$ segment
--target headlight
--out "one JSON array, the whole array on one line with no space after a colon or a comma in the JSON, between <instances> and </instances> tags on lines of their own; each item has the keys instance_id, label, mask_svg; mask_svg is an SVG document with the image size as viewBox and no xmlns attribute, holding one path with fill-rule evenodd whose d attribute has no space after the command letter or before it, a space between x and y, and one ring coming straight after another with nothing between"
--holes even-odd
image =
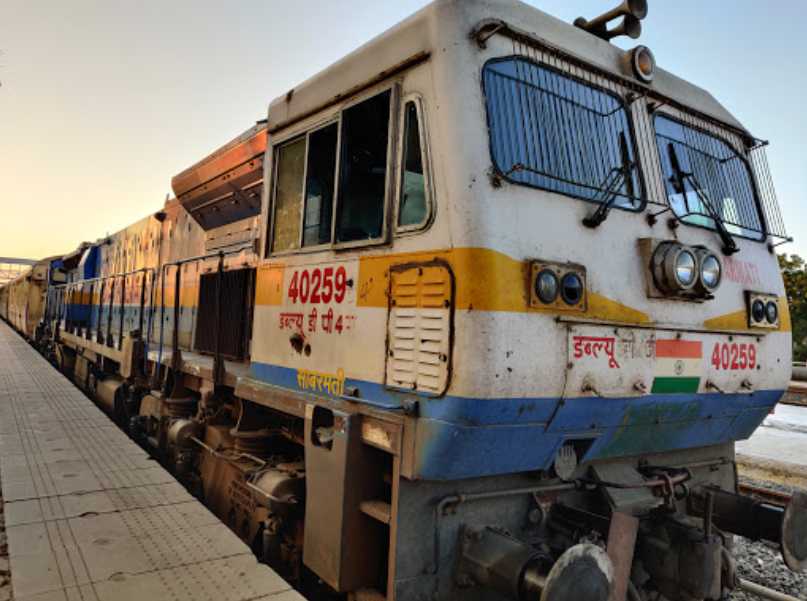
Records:
<instances>
[{"instance_id":1,"label":"headlight","mask_svg":"<svg viewBox=\"0 0 807 601\"><path fill-rule=\"evenodd\" d=\"M584 288L582 280L577 274L572 272L565 275L561 282L561 296L564 302L572 306L579 304L583 298Z\"/></svg>"},{"instance_id":2,"label":"headlight","mask_svg":"<svg viewBox=\"0 0 807 601\"><path fill-rule=\"evenodd\" d=\"M695 279L697 274L696 269L696 261L694 255L686 249L678 254L675 260L675 278L678 284L683 288L689 288L695 283Z\"/></svg>"},{"instance_id":3,"label":"headlight","mask_svg":"<svg viewBox=\"0 0 807 601\"><path fill-rule=\"evenodd\" d=\"M717 289L720 284L722 275L722 268L719 259L713 254L709 253L702 255L700 263L700 279L703 286L707 291L711 292Z\"/></svg>"},{"instance_id":4,"label":"headlight","mask_svg":"<svg viewBox=\"0 0 807 601\"><path fill-rule=\"evenodd\" d=\"M776 324L778 320L778 304L774 301L769 301L765 306L765 317L770 325Z\"/></svg>"},{"instance_id":5,"label":"headlight","mask_svg":"<svg viewBox=\"0 0 807 601\"><path fill-rule=\"evenodd\" d=\"M558 296L559 290L559 284L558 279L554 272L544 268L537 276L535 280L535 294L542 303L549 304L554 303Z\"/></svg>"},{"instance_id":6,"label":"headlight","mask_svg":"<svg viewBox=\"0 0 807 601\"><path fill-rule=\"evenodd\" d=\"M686 246L676 242L660 242L652 254L652 271L656 287L667 296L703 296L711 290L708 285L715 282L719 285L720 275L720 264L716 257L707 251ZM695 286L703 282L703 274L705 270L707 282L694 291ZM712 258L704 264L702 258Z\"/></svg>"},{"instance_id":7,"label":"headlight","mask_svg":"<svg viewBox=\"0 0 807 601\"><path fill-rule=\"evenodd\" d=\"M766 310L765 303L761 300L758 299L753 301L751 308L751 313L753 321L757 323L762 322L766 317Z\"/></svg>"},{"instance_id":8,"label":"headlight","mask_svg":"<svg viewBox=\"0 0 807 601\"><path fill-rule=\"evenodd\" d=\"M634 74L642 83L650 84L653 80L655 73L656 62L653 53L645 46L638 46L630 52L630 60Z\"/></svg>"}]
</instances>

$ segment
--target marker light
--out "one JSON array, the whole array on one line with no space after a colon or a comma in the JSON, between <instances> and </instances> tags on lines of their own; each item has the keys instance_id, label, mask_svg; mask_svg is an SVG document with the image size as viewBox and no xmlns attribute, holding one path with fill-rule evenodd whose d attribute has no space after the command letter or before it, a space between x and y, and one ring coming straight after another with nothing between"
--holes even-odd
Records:
<instances>
[{"instance_id":1,"label":"marker light","mask_svg":"<svg viewBox=\"0 0 807 601\"><path fill-rule=\"evenodd\" d=\"M751 314L752 318L755 323L759 323L766 319L766 309L765 305L762 300L757 299L753 301L751 308Z\"/></svg>"},{"instance_id":2,"label":"marker light","mask_svg":"<svg viewBox=\"0 0 807 601\"><path fill-rule=\"evenodd\" d=\"M778 304L774 301L769 301L765 306L765 316L769 324L774 325L777 321L779 316L778 313Z\"/></svg>"},{"instance_id":3,"label":"marker light","mask_svg":"<svg viewBox=\"0 0 807 601\"><path fill-rule=\"evenodd\" d=\"M654 78L656 62L653 54L647 46L640 45L633 49L630 54L631 64L634 73L637 78L644 83L648 84L652 82Z\"/></svg>"},{"instance_id":4,"label":"marker light","mask_svg":"<svg viewBox=\"0 0 807 601\"><path fill-rule=\"evenodd\" d=\"M535 293L541 302L548 304L554 303L558 296L559 290L559 284L557 276L551 270L545 269L538 274L535 280Z\"/></svg>"},{"instance_id":5,"label":"marker light","mask_svg":"<svg viewBox=\"0 0 807 601\"><path fill-rule=\"evenodd\" d=\"M583 283L579 275L572 272L566 274L561 281L561 296L564 302L572 306L579 304L583 298L584 288Z\"/></svg>"},{"instance_id":6,"label":"marker light","mask_svg":"<svg viewBox=\"0 0 807 601\"><path fill-rule=\"evenodd\" d=\"M710 253L702 255L700 263L700 277L701 283L706 290L711 292L717 289L720 284L722 276L722 269L719 259L714 255Z\"/></svg>"}]
</instances>

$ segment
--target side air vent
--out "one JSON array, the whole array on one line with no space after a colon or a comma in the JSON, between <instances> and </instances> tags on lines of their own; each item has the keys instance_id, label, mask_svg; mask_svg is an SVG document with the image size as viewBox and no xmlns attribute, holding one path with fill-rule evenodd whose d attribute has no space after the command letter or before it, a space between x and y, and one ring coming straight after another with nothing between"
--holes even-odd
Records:
<instances>
[{"instance_id":1,"label":"side air vent","mask_svg":"<svg viewBox=\"0 0 807 601\"><path fill-rule=\"evenodd\" d=\"M431 263L392 270L390 281L390 305L388 327L387 386L434 396L443 395L448 387L451 360L453 293L453 276L446 265Z\"/></svg>"},{"instance_id":2,"label":"side air vent","mask_svg":"<svg viewBox=\"0 0 807 601\"><path fill-rule=\"evenodd\" d=\"M253 295L254 269L242 269L223 272L221 281L222 289L222 326L219 331L220 341L220 351L223 356L235 359L243 359L248 349L250 315ZM217 288L218 272L200 275L200 288L195 340L195 350L204 353L214 353L216 349L217 297Z\"/></svg>"}]
</instances>

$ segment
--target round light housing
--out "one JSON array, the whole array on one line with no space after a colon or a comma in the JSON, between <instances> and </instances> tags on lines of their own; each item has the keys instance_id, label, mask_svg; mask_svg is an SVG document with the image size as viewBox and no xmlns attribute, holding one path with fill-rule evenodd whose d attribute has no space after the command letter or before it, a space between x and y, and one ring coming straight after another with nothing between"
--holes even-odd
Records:
<instances>
[{"instance_id":1,"label":"round light housing","mask_svg":"<svg viewBox=\"0 0 807 601\"><path fill-rule=\"evenodd\" d=\"M757 323L764 321L766 318L766 309L765 305L762 300L757 299L753 301L751 308L751 315L754 322Z\"/></svg>"},{"instance_id":2,"label":"round light housing","mask_svg":"<svg viewBox=\"0 0 807 601\"><path fill-rule=\"evenodd\" d=\"M722 276L722 267L720 261L715 255L710 253L702 255L700 263L700 279L703 286L707 291L711 292L717 289L721 282Z\"/></svg>"},{"instance_id":3,"label":"round light housing","mask_svg":"<svg viewBox=\"0 0 807 601\"><path fill-rule=\"evenodd\" d=\"M675 257L674 268L674 274L676 282L684 289L689 288L694 284L697 275L696 266L696 261L694 256L689 250L683 250Z\"/></svg>"},{"instance_id":4,"label":"round light housing","mask_svg":"<svg viewBox=\"0 0 807 601\"><path fill-rule=\"evenodd\" d=\"M778 305L775 301L768 301L765 307L765 316L769 324L774 325L777 321L779 316L779 312Z\"/></svg>"},{"instance_id":5,"label":"round light housing","mask_svg":"<svg viewBox=\"0 0 807 601\"><path fill-rule=\"evenodd\" d=\"M555 302L559 293L559 282L557 277L553 271L544 268L536 277L534 286L535 290L535 294L542 303L547 304L551 304Z\"/></svg>"},{"instance_id":6,"label":"round light housing","mask_svg":"<svg viewBox=\"0 0 807 601\"><path fill-rule=\"evenodd\" d=\"M630 52L631 65L635 76L644 83L648 84L652 82L654 78L656 65L655 59L653 54L647 46L639 45Z\"/></svg>"},{"instance_id":7,"label":"round light housing","mask_svg":"<svg viewBox=\"0 0 807 601\"><path fill-rule=\"evenodd\" d=\"M572 272L567 274L562 278L560 294L563 300L566 304L573 306L577 305L582 301L584 294L584 287L582 279L578 274Z\"/></svg>"},{"instance_id":8,"label":"round light housing","mask_svg":"<svg viewBox=\"0 0 807 601\"><path fill-rule=\"evenodd\" d=\"M699 267L694 250L675 242L662 242L655 250L652 261L654 279L657 286L661 291L676 295L690 290L698 283Z\"/></svg>"}]
</instances>

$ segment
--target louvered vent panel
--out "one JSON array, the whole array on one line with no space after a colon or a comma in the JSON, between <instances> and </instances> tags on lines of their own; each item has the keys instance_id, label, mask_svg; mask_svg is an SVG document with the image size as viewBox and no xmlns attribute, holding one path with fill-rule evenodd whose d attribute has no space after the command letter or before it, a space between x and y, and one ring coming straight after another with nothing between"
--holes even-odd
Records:
<instances>
[{"instance_id":1,"label":"louvered vent panel","mask_svg":"<svg viewBox=\"0 0 807 601\"><path fill-rule=\"evenodd\" d=\"M452 279L447 267L430 265L393 272L391 278L389 329L389 352L387 362L387 384L392 387L435 395L444 394L448 384L451 346L451 323Z\"/></svg>"}]
</instances>

